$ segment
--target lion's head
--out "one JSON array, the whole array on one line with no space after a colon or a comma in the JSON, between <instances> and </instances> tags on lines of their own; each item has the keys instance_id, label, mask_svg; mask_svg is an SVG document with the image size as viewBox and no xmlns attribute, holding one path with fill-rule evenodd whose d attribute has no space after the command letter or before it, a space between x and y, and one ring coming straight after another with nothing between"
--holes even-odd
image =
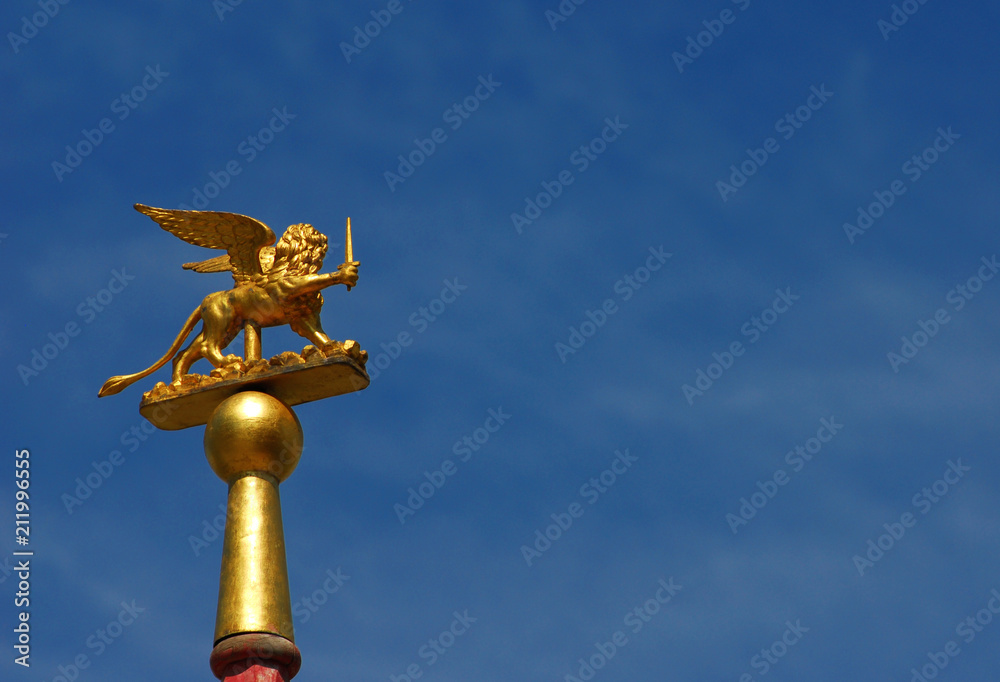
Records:
<instances>
[{"instance_id":1,"label":"lion's head","mask_svg":"<svg viewBox=\"0 0 1000 682\"><path fill-rule=\"evenodd\" d=\"M289 226L275 247L273 264L269 271L281 272L291 275L303 275L314 274L320 270L327 250L327 237L313 228L311 224L296 224Z\"/></svg>"}]
</instances>

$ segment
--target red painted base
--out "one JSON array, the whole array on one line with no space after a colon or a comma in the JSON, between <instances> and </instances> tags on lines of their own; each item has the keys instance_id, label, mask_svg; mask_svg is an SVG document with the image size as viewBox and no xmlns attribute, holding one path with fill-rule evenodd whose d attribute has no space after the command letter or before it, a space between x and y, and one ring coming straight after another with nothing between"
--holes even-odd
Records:
<instances>
[{"instance_id":1,"label":"red painted base","mask_svg":"<svg viewBox=\"0 0 1000 682\"><path fill-rule=\"evenodd\" d=\"M214 647L210 659L211 668L216 677L223 682L289 682L298 672L301 665L301 654L293 643L283 637L266 633L250 633L232 636L222 640Z\"/></svg>"}]
</instances>

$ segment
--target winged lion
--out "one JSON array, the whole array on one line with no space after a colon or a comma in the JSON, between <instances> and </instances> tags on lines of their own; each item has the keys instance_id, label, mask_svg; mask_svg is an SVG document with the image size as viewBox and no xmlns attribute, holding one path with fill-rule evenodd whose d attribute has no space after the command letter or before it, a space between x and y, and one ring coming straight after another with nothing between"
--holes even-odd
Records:
<instances>
[{"instance_id":1,"label":"winged lion","mask_svg":"<svg viewBox=\"0 0 1000 682\"><path fill-rule=\"evenodd\" d=\"M319 321L323 300L319 290L337 284L356 285L358 262L349 260L332 273L319 274L327 248L327 237L308 224L290 225L279 241L268 226L253 218L240 214L211 211L168 210L135 203L134 208L152 219L168 232L193 245L224 250L226 254L203 261L184 264L183 268L201 272L232 272L235 282L234 288L209 294L191 314L167 352L152 366L138 373L110 378L98 392L101 397L114 394L154 372L173 358L172 380L178 382L198 359L205 358L217 368L241 361L237 356L221 354L248 321L263 327L286 325L319 348L330 342ZM189 346L177 352L200 320L204 324Z\"/></svg>"}]
</instances>

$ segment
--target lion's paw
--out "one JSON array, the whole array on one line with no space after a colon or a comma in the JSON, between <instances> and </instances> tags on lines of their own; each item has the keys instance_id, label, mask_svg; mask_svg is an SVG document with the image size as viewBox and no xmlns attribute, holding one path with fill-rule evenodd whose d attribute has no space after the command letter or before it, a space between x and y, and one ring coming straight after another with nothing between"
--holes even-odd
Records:
<instances>
[{"instance_id":1,"label":"lion's paw","mask_svg":"<svg viewBox=\"0 0 1000 682\"><path fill-rule=\"evenodd\" d=\"M331 355L344 353L344 346L338 341L334 340L330 340L318 349L326 357L330 357Z\"/></svg>"}]
</instances>

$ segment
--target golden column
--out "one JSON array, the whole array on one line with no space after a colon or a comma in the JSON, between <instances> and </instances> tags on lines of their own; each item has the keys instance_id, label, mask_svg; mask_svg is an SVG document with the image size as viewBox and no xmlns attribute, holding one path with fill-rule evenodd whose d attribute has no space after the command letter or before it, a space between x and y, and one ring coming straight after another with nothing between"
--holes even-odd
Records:
<instances>
[{"instance_id":1,"label":"golden column","mask_svg":"<svg viewBox=\"0 0 1000 682\"><path fill-rule=\"evenodd\" d=\"M345 262L333 273L319 274L328 239L308 224L291 225L278 242L269 227L250 217L224 212L167 210L137 204L135 208L175 235L192 244L226 250L225 255L183 266L197 272L233 272L235 288L208 295L190 317L166 354L152 366L134 374L109 378L98 396L113 395L174 359L171 383L160 382L143 395L139 412L160 429L176 430L205 424L204 449L211 468L228 486L228 503L215 631L210 662L213 673L224 682L289 682L298 672L302 658L295 645L278 485L294 471L303 450L303 432L291 406L364 389L370 380L365 370L367 355L355 341L338 342L327 337L318 318L323 301L318 291L336 284L356 285L358 262L353 260L350 218L347 222ZM287 351L265 360L261 356L260 328L287 324L312 343L298 353ZM245 358L221 355L241 327L245 334ZM208 376L188 372L193 364L204 357L216 367ZM184 350L180 347L201 319L203 329Z\"/></svg>"},{"instance_id":2,"label":"golden column","mask_svg":"<svg viewBox=\"0 0 1000 682\"><path fill-rule=\"evenodd\" d=\"M300 658L295 647L278 485L290 475L298 463L303 445L302 429L294 412L280 400L261 392L244 391L227 398L213 412L207 423L204 439L206 457L213 470L229 487L227 512L212 662L213 672L222 680L246 669L245 647L283 649L297 670ZM289 679L296 673L289 669ZM253 658L261 658L259 650Z\"/></svg>"}]
</instances>

